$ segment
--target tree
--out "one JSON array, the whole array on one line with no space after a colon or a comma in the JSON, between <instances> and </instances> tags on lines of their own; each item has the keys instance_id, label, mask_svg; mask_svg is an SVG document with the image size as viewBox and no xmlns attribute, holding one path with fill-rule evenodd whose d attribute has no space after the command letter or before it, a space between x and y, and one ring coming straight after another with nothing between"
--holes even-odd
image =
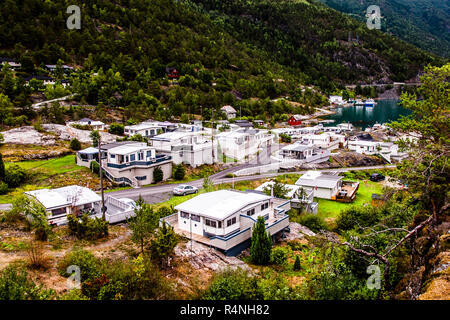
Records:
<instances>
[{"instance_id":1,"label":"tree","mask_svg":"<svg viewBox=\"0 0 450 320\"><path fill-rule=\"evenodd\" d=\"M153 183L157 183L163 180L163 172L161 168L160 167L156 167L153 172Z\"/></svg>"},{"instance_id":2,"label":"tree","mask_svg":"<svg viewBox=\"0 0 450 320\"><path fill-rule=\"evenodd\" d=\"M263 192L268 195L272 195L272 192L274 197L283 199L287 199L287 194L289 191L289 190L284 184L277 181L276 181L271 185L265 186Z\"/></svg>"},{"instance_id":3,"label":"tree","mask_svg":"<svg viewBox=\"0 0 450 320\"><path fill-rule=\"evenodd\" d=\"M109 133L117 135L123 135L124 133L124 125L119 123L112 123L109 128Z\"/></svg>"},{"instance_id":4,"label":"tree","mask_svg":"<svg viewBox=\"0 0 450 320\"><path fill-rule=\"evenodd\" d=\"M14 199L13 204L11 211L14 214L21 214L26 217L30 227L35 231L35 237L37 240L46 241L48 236L51 232L51 227L49 226L45 209L41 204L34 200L24 195L22 195Z\"/></svg>"},{"instance_id":5,"label":"tree","mask_svg":"<svg viewBox=\"0 0 450 320\"><path fill-rule=\"evenodd\" d=\"M4 124L6 123L7 124L9 119L11 119L13 110L13 105L10 100L8 96L1 93L0 94L0 123Z\"/></svg>"},{"instance_id":6,"label":"tree","mask_svg":"<svg viewBox=\"0 0 450 320\"><path fill-rule=\"evenodd\" d=\"M3 181L5 177L5 166L3 160L1 152L0 155L0 181Z\"/></svg>"},{"instance_id":7,"label":"tree","mask_svg":"<svg viewBox=\"0 0 450 320\"><path fill-rule=\"evenodd\" d=\"M174 174L174 178L177 180L183 180L185 176L185 169L183 165L182 164L178 164L175 168Z\"/></svg>"},{"instance_id":8,"label":"tree","mask_svg":"<svg viewBox=\"0 0 450 320\"><path fill-rule=\"evenodd\" d=\"M293 268L294 271L297 271L301 269L300 259L298 255L296 255L296 256Z\"/></svg>"},{"instance_id":9,"label":"tree","mask_svg":"<svg viewBox=\"0 0 450 320\"><path fill-rule=\"evenodd\" d=\"M252 233L251 239L250 256L253 263L260 265L265 265L269 263L271 258L272 240L270 234L266 231L265 226L265 222L264 218L260 216L257 220L256 224L254 226Z\"/></svg>"},{"instance_id":10,"label":"tree","mask_svg":"<svg viewBox=\"0 0 450 320\"><path fill-rule=\"evenodd\" d=\"M163 266L167 266L169 264L168 257L173 253L176 246L178 242L179 238L173 229L173 227L169 225L164 221L158 229L155 239L151 239L151 257L157 261Z\"/></svg>"},{"instance_id":11,"label":"tree","mask_svg":"<svg viewBox=\"0 0 450 320\"><path fill-rule=\"evenodd\" d=\"M70 145L70 149L75 150L73 151L77 151L81 149L81 142L77 139L75 138L71 140Z\"/></svg>"},{"instance_id":12,"label":"tree","mask_svg":"<svg viewBox=\"0 0 450 320\"><path fill-rule=\"evenodd\" d=\"M93 143L93 147L99 148L98 147L98 146L100 138L100 134L97 130L93 130L90 134L90 138L91 138Z\"/></svg>"},{"instance_id":13,"label":"tree","mask_svg":"<svg viewBox=\"0 0 450 320\"><path fill-rule=\"evenodd\" d=\"M27 174L25 170L21 167L17 165L12 165L5 169L4 182L7 183L10 188L15 188L19 186L26 181L27 177Z\"/></svg>"},{"instance_id":14,"label":"tree","mask_svg":"<svg viewBox=\"0 0 450 320\"><path fill-rule=\"evenodd\" d=\"M134 218L128 221L132 234L131 238L133 242L134 242L140 246L142 255L144 253L144 249L149 239L153 236L154 232L158 225L159 221L159 216L154 212L153 208L148 205L144 203L142 197L139 197L136 207L134 210L135 214Z\"/></svg>"}]
</instances>

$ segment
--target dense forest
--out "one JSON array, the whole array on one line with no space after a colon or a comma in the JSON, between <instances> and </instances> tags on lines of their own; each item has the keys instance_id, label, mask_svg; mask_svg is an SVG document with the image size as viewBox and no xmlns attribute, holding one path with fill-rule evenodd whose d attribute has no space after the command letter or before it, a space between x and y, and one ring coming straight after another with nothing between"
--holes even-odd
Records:
<instances>
[{"instance_id":1,"label":"dense forest","mask_svg":"<svg viewBox=\"0 0 450 320\"><path fill-rule=\"evenodd\" d=\"M381 8L382 21L381 30L395 35L402 39L419 47L445 57L450 57L450 2L439 0L344 0L319 0L327 5L339 11L347 13L366 22L366 12L369 5L377 5Z\"/></svg>"},{"instance_id":2,"label":"dense forest","mask_svg":"<svg viewBox=\"0 0 450 320\"><path fill-rule=\"evenodd\" d=\"M82 2L26 0L18 2L5 0L0 16L0 56L16 59L22 64L21 68L13 71L4 66L0 74L2 125L21 125L36 116L30 108L30 95L45 91L45 98L62 96L74 92L77 100L84 104L124 108L125 120L138 121L152 117L163 120L187 114L201 114L206 120L210 117L212 108L219 108L225 104L232 104L242 110L242 116L266 118L272 115L310 112L312 107L328 103L324 95L344 88L344 84L367 81L390 82L414 78L426 64L443 64L442 59L427 53L381 32L368 30L364 24L317 3L305 1L233 1L118 0L114 1L91 0ZM73 85L69 88L44 88L35 83L26 86L23 79L30 75L49 75L57 79L65 78L62 72L49 74L44 64L67 64L75 67L77 72L66 76ZM81 29L69 30L66 26L67 6L77 3L81 9ZM176 67L180 75L178 82L169 81L167 67ZM295 105L273 99L286 96L299 104ZM43 120L61 122L63 117L52 115ZM61 110L54 109L51 114L62 114ZM358 38L348 40L349 33Z\"/></svg>"}]
</instances>

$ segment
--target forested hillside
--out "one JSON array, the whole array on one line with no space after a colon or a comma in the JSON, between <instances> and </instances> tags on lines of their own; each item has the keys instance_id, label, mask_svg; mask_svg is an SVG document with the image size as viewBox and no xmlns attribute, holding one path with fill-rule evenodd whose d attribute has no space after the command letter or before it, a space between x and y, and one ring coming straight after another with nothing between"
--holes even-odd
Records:
<instances>
[{"instance_id":1,"label":"forested hillside","mask_svg":"<svg viewBox=\"0 0 450 320\"><path fill-rule=\"evenodd\" d=\"M442 64L441 59L378 31L369 31L365 25L318 3L311 1L240 1L199 0L191 1L155 0L76 1L8 0L3 3L0 15L0 56L17 59L23 66L14 72L4 68L0 74L2 101L2 120L11 118L11 104L24 109L15 113L26 117L6 122L17 125L30 119L34 113L25 107L30 104L29 96L38 90L32 86L24 86L24 77L34 74L48 74L44 64L69 64L77 69L70 79L72 88L44 94L47 98L74 92L78 100L84 103L123 107L127 119L141 120L151 117L166 119L188 113L201 114L207 118L211 115L210 108L220 108L223 104L239 104L243 116L261 116L288 113L306 113L311 107L324 104L328 100L316 90L305 88L300 85L315 85L325 93L330 93L348 83L401 81L415 77L426 64ZM67 7L77 3L81 8L81 30L66 28ZM176 84L171 83L167 76L166 67L176 67L181 75ZM269 100L287 95L301 105L294 106L281 102L273 103ZM53 117L50 121L60 121L61 117ZM354 39L348 40L349 31Z\"/></svg>"},{"instance_id":2,"label":"forested hillside","mask_svg":"<svg viewBox=\"0 0 450 320\"><path fill-rule=\"evenodd\" d=\"M376 5L380 6L382 18L382 30L386 32L390 32L398 37L419 47L445 57L450 57L450 2L445 0L344 0L319 0L337 10L350 14L362 20L366 21L366 16L367 7L371 5Z\"/></svg>"}]
</instances>

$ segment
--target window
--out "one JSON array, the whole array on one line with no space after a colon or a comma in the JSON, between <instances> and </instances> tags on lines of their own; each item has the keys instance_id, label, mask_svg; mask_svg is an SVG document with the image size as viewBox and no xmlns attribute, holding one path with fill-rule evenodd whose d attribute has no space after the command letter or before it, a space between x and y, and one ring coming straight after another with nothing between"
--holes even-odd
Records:
<instances>
[{"instance_id":1,"label":"window","mask_svg":"<svg viewBox=\"0 0 450 320\"><path fill-rule=\"evenodd\" d=\"M191 217L192 220L198 222L200 222L200 216L192 214Z\"/></svg>"},{"instance_id":2,"label":"window","mask_svg":"<svg viewBox=\"0 0 450 320\"><path fill-rule=\"evenodd\" d=\"M181 210L180 215L181 217L187 219L189 219L189 213L183 212Z\"/></svg>"},{"instance_id":3,"label":"window","mask_svg":"<svg viewBox=\"0 0 450 320\"><path fill-rule=\"evenodd\" d=\"M138 155L138 160L143 160L144 156L144 153L143 152L139 152Z\"/></svg>"},{"instance_id":4,"label":"window","mask_svg":"<svg viewBox=\"0 0 450 320\"><path fill-rule=\"evenodd\" d=\"M58 208L60 209L55 209L51 211L52 215L53 216L57 216L62 214L66 214L66 209L64 208Z\"/></svg>"},{"instance_id":5,"label":"window","mask_svg":"<svg viewBox=\"0 0 450 320\"><path fill-rule=\"evenodd\" d=\"M206 220L205 223L206 225L211 227L216 228L217 224L216 221L211 220L207 219L204 220Z\"/></svg>"},{"instance_id":6,"label":"window","mask_svg":"<svg viewBox=\"0 0 450 320\"><path fill-rule=\"evenodd\" d=\"M222 222L220 221L218 221L218 228L222 228Z\"/></svg>"},{"instance_id":7,"label":"window","mask_svg":"<svg viewBox=\"0 0 450 320\"><path fill-rule=\"evenodd\" d=\"M250 216L251 216L255 214L255 208L252 209L247 211L247 215Z\"/></svg>"},{"instance_id":8,"label":"window","mask_svg":"<svg viewBox=\"0 0 450 320\"><path fill-rule=\"evenodd\" d=\"M133 155L130 155L130 161L135 161L135 154L131 154Z\"/></svg>"},{"instance_id":9,"label":"window","mask_svg":"<svg viewBox=\"0 0 450 320\"><path fill-rule=\"evenodd\" d=\"M227 221L227 227L228 227L236 223L236 217L234 217L232 218L228 220Z\"/></svg>"},{"instance_id":10,"label":"window","mask_svg":"<svg viewBox=\"0 0 450 320\"><path fill-rule=\"evenodd\" d=\"M147 157L151 157L151 151L147 151Z\"/></svg>"},{"instance_id":11,"label":"window","mask_svg":"<svg viewBox=\"0 0 450 320\"><path fill-rule=\"evenodd\" d=\"M110 157L113 159L115 159L115 154L110 154Z\"/></svg>"}]
</instances>

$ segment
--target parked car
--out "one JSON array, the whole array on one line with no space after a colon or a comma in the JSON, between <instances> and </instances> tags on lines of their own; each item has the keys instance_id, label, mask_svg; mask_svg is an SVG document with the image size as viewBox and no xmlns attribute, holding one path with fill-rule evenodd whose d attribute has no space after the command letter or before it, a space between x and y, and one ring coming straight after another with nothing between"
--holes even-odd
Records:
<instances>
[{"instance_id":1,"label":"parked car","mask_svg":"<svg viewBox=\"0 0 450 320\"><path fill-rule=\"evenodd\" d=\"M382 181L385 179L385 176L379 173L374 173L370 176L370 180L375 182Z\"/></svg>"},{"instance_id":2,"label":"parked car","mask_svg":"<svg viewBox=\"0 0 450 320\"><path fill-rule=\"evenodd\" d=\"M198 188L193 186L187 185L180 185L176 187L173 190L174 195L182 195L193 194L198 192Z\"/></svg>"}]
</instances>

